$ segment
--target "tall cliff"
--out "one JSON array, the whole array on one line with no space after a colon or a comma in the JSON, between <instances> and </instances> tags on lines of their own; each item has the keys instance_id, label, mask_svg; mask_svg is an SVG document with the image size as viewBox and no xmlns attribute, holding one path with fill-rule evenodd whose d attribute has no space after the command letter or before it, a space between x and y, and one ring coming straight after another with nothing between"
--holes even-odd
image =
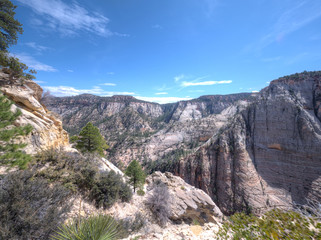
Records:
<instances>
[{"instance_id":1,"label":"tall cliff","mask_svg":"<svg viewBox=\"0 0 321 240\"><path fill-rule=\"evenodd\" d=\"M32 154L42 149L66 147L70 147L68 134L62 127L62 123L54 114L47 110L45 106L40 103L43 91L41 87L32 80L22 80L11 81L6 73L0 71L0 92L1 92L14 102L13 109L19 109L23 114L18 118L14 124L21 126L29 124L33 127L32 133L20 140L28 144L24 149L27 153Z\"/></svg>"},{"instance_id":2,"label":"tall cliff","mask_svg":"<svg viewBox=\"0 0 321 240\"><path fill-rule=\"evenodd\" d=\"M275 206L290 207L293 203L304 204L307 199L321 202L321 84L321 72L306 72L281 78L271 82L270 86L255 95L251 94L243 94L204 96L194 100L162 105L140 101L132 97L118 96L106 98L89 95L60 98L50 97L45 102L48 108L62 115L65 128L72 133L77 133L89 120L98 126L111 146L108 159L127 163L135 158L142 161L146 168L154 170L171 171L185 179L189 183L202 189L210 195L223 212L228 214L240 210L260 212Z\"/></svg>"},{"instance_id":3,"label":"tall cliff","mask_svg":"<svg viewBox=\"0 0 321 240\"><path fill-rule=\"evenodd\" d=\"M214 134L217 130L237 108L238 102L246 103L250 99L254 98L251 93L240 94L208 96L204 96L194 100L162 105L156 103L144 102L129 96L100 97L87 94L71 97L48 97L43 100L44 104L51 110L61 115L63 119L63 124L65 129L72 134L78 133L85 124L90 121L99 128L102 133L111 147L108 158L114 161L120 161L127 163L133 159L146 160L157 160L173 158L188 152L195 148L199 142L204 142Z\"/></svg>"},{"instance_id":4,"label":"tall cliff","mask_svg":"<svg viewBox=\"0 0 321 240\"><path fill-rule=\"evenodd\" d=\"M196 152L180 161L179 174L188 182L204 190L211 195L222 211L226 213L232 213L238 210L252 210L259 212L275 206L282 207L290 207L292 203L305 204L307 199L319 202L321 201L321 117L320 113L321 97L321 72L305 73L307 72L282 78L271 82L270 86L261 91L259 97L246 108L235 115L231 121Z\"/></svg>"}]
</instances>

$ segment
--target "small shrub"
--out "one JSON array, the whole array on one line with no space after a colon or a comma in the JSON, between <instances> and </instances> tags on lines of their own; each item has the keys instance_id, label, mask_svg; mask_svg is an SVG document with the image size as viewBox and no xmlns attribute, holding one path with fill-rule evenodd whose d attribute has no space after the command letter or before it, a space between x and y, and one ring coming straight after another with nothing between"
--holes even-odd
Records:
<instances>
[{"instance_id":1,"label":"small shrub","mask_svg":"<svg viewBox=\"0 0 321 240\"><path fill-rule=\"evenodd\" d=\"M21 239L22 235L24 239L48 239L49 237L60 222L64 220L64 214L69 210L69 205L67 200L70 192L65 188L57 184L51 184L46 180L35 176L32 172L26 170L23 171L11 173L4 177L0 182L0 239Z\"/></svg>"},{"instance_id":2,"label":"small shrub","mask_svg":"<svg viewBox=\"0 0 321 240\"><path fill-rule=\"evenodd\" d=\"M171 198L170 194L166 185L162 184L161 185L157 185L154 189L152 195L149 196L147 200L146 204L154 215L155 219L156 219L160 226L165 226L168 221L171 214L171 208L170 206L171 202Z\"/></svg>"},{"instance_id":3,"label":"small shrub","mask_svg":"<svg viewBox=\"0 0 321 240\"><path fill-rule=\"evenodd\" d=\"M88 218L83 218L75 220L71 223L66 225L62 225L56 233L50 239L57 240L93 240L97 239L108 240L117 239L120 234L121 227L111 216L105 215L100 215L96 216L92 216Z\"/></svg>"},{"instance_id":4,"label":"small shrub","mask_svg":"<svg viewBox=\"0 0 321 240\"><path fill-rule=\"evenodd\" d=\"M67 153L53 149L37 154L36 159L32 168L37 171L37 175L47 179L51 182L60 182L67 188L74 192L78 192L90 200L95 203L96 207L102 207L107 208L113 205L116 201L120 200L127 203L132 197L132 193L129 185L124 182L121 176L112 171L108 172L103 171L102 173L98 168L99 163L97 157L93 154L82 155L77 153Z\"/></svg>"},{"instance_id":5,"label":"small shrub","mask_svg":"<svg viewBox=\"0 0 321 240\"><path fill-rule=\"evenodd\" d=\"M145 194L144 190L143 189L139 189L137 192L138 195L140 196L144 196Z\"/></svg>"},{"instance_id":6,"label":"small shrub","mask_svg":"<svg viewBox=\"0 0 321 240\"><path fill-rule=\"evenodd\" d=\"M310 239L320 239L321 235L321 223L314 218L305 216L297 212L291 211L283 211L278 209L274 209L266 213L261 217L257 217L253 215L247 215L244 213L237 213L232 216L223 224L218 233L219 239L247 239L251 240L262 239L289 239L293 240Z\"/></svg>"},{"instance_id":7,"label":"small shrub","mask_svg":"<svg viewBox=\"0 0 321 240\"><path fill-rule=\"evenodd\" d=\"M102 207L107 208L111 206L119 199L123 201L128 201L132 198L132 193L130 187L122 181L122 177L118 174L113 171L108 172L102 172L96 180L89 196L95 202L97 207Z\"/></svg>"},{"instance_id":8,"label":"small shrub","mask_svg":"<svg viewBox=\"0 0 321 240\"><path fill-rule=\"evenodd\" d=\"M121 233L120 238L125 238L134 233L135 232L139 231L140 229L146 225L146 220L144 216L139 212L137 213L136 213L134 217L129 217L125 219L120 220L119 223L121 225L122 229Z\"/></svg>"}]
</instances>

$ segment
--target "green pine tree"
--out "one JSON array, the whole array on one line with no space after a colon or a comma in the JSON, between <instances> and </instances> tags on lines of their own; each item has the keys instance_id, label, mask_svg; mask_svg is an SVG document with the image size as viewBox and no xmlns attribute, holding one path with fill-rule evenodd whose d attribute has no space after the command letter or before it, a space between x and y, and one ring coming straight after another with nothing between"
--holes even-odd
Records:
<instances>
[{"instance_id":1,"label":"green pine tree","mask_svg":"<svg viewBox=\"0 0 321 240\"><path fill-rule=\"evenodd\" d=\"M104 153L104 149L105 150L109 147L106 142L102 135L100 133L99 128L95 127L90 121L81 131L78 138L76 148L83 152L89 152L91 153L96 152L103 157Z\"/></svg>"},{"instance_id":2,"label":"green pine tree","mask_svg":"<svg viewBox=\"0 0 321 240\"><path fill-rule=\"evenodd\" d=\"M25 144L17 143L16 140L21 136L26 136L31 132L32 128L30 125L17 127L13 125L14 121L21 115L21 111L18 110L14 112L11 111L11 107L13 103L4 96L0 94L0 163L9 165L14 166L18 166L21 168L25 168L27 164L31 159L31 156L24 153L21 149L27 145Z\"/></svg>"},{"instance_id":3,"label":"green pine tree","mask_svg":"<svg viewBox=\"0 0 321 240\"><path fill-rule=\"evenodd\" d=\"M8 52L8 48L12 45L17 44L18 33L21 34L23 33L22 25L19 21L15 19L15 11L16 7L11 1L7 0L0 0L0 66L5 72L9 73L10 79L11 81L23 77L28 79L32 79L36 78L32 75L37 71L31 70L27 72L28 68L26 64L21 63L18 58L12 57Z\"/></svg>"},{"instance_id":4,"label":"green pine tree","mask_svg":"<svg viewBox=\"0 0 321 240\"><path fill-rule=\"evenodd\" d=\"M129 181L128 179L129 184L133 186L135 192L137 187L139 187L143 185L145 181L146 177L146 175L142 168L142 167L138 161L134 160L128 165L128 166L125 172L125 175L129 177Z\"/></svg>"}]
</instances>

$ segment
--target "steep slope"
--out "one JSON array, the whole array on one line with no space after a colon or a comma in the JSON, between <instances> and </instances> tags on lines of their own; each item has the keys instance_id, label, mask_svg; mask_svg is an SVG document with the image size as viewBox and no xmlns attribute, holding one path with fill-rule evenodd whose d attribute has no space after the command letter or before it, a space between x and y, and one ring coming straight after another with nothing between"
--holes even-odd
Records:
<instances>
[{"instance_id":1,"label":"steep slope","mask_svg":"<svg viewBox=\"0 0 321 240\"><path fill-rule=\"evenodd\" d=\"M292 203L304 204L307 199L321 202L321 126L320 119L321 81L321 72L307 72L282 78L271 82L270 86L262 90L257 100L250 104L247 108L235 115L228 125L215 135L195 153L181 160L178 172L187 182L208 192L224 213L232 213L238 210L252 210L256 212L260 212L274 206L285 207L290 207Z\"/></svg>"},{"instance_id":2,"label":"steep slope","mask_svg":"<svg viewBox=\"0 0 321 240\"><path fill-rule=\"evenodd\" d=\"M1 92L14 102L13 108L21 110L22 114L15 123L18 125L25 125L29 124L34 128L30 135L21 140L29 145L24 150L28 153L36 153L38 150L52 148L69 147L69 138L67 132L62 127L62 123L54 114L47 110L45 106L40 103L41 96L43 91L39 85L30 80L23 80L23 83L19 80L13 82L9 80L9 75L1 71L0 72L0 92Z\"/></svg>"},{"instance_id":3,"label":"steep slope","mask_svg":"<svg viewBox=\"0 0 321 240\"><path fill-rule=\"evenodd\" d=\"M94 125L97 125L111 147L108 158L114 161L120 161L127 163L135 158L141 160L154 160L167 159L168 156L180 155L184 151L195 148L199 142L204 142L209 138L217 131L217 127L208 127L216 125L220 126L228 117L231 111L225 110L224 117L214 117L225 109L233 106L239 101L247 102L248 100L253 98L252 94L246 93L242 94L204 96L194 100L162 105L138 100L130 96L101 97L85 94L73 97L48 97L43 99L43 103L51 110L61 115L63 120L64 128L71 134L77 134L88 121L92 121ZM180 154L176 153L179 149Z\"/></svg>"}]
</instances>

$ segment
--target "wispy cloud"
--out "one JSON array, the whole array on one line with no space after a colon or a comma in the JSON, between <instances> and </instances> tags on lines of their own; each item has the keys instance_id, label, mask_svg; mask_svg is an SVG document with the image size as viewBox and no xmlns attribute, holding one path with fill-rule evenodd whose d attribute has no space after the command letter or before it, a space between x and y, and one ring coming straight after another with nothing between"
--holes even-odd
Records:
<instances>
[{"instance_id":1,"label":"wispy cloud","mask_svg":"<svg viewBox=\"0 0 321 240\"><path fill-rule=\"evenodd\" d=\"M37 44L34 42L29 42L25 43L25 45L35 50L40 53L41 52L46 51L50 49L49 47L42 46Z\"/></svg>"},{"instance_id":2,"label":"wispy cloud","mask_svg":"<svg viewBox=\"0 0 321 240\"><path fill-rule=\"evenodd\" d=\"M192 98L186 97L187 98L175 97L149 97L135 96L135 98L145 101L151 102L155 102L161 104L171 103L181 101L189 100Z\"/></svg>"},{"instance_id":3,"label":"wispy cloud","mask_svg":"<svg viewBox=\"0 0 321 240\"><path fill-rule=\"evenodd\" d=\"M281 58L281 56L277 56L277 57L263 58L262 61L265 62L275 62L280 60Z\"/></svg>"},{"instance_id":4,"label":"wispy cloud","mask_svg":"<svg viewBox=\"0 0 321 240\"><path fill-rule=\"evenodd\" d=\"M203 1L205 12L206 17L210 18L213 14L215 10L219 3L219 0L203 0Z\"/></svg>"},{"instance_id":5,"label":"wispy cloud","mask_svg":"<svg viewBox=\"0 0 321 240\"><path fill-rule=\"evenodd\" d=\"M109 86L116 86L116 84L114 83L103 83L98 85Z\"/></svg>"},{"instance_id":6,"label":"wispy cloud","mask_svg":"<svg viewBox=\"0 0 321 240\"><path fill-rule=\"evenodd\" d=\"M107 75L114 75L116 73L112 72L108 72Z\"/></svg>"},{"instance_id":7,"label":"wispy cloud","mask_svg":"<svg viewBox=\"0 0 321 240\"><path fill-rule=\"evenodd\" d=\"M221 81L211 81L195 82L187 82L185 81L181 83L182 88L183 87L196 86L205 86L221 84L228 84L232 83L232 80L225 80Z\"/></svg>"},{"instance_id":8,"label":"wispy cloud","mask_svg":"<svg viewBox=\"0 0 321 240\"><path fill-rule=\"evenodd\" d=\"M55 96L61 97L62 96L73 96L86 93L88 94L92 94L102 96L124 95L135 95L135 93L133 92L120 92L106 91L101 88L98 86L94 86L93 88L89 89L77 89L73 87L67 86L44 86L42 87L46 90L48 90Z\"/></svg>"},{"instance_id":9,"label":"wispy cloud","mask_svg":"<svg viewBox=\"0 0 321 240\"><path fill-rule=\"evenodd\" d=\"M156 24L151 27L154 29L163 29L163 27L161 25L157 24Z\"/></svg>"},{"instance_id":10,"label":"wispy cloud","mask_svg":"<svg viewBox=\"0 0 321 240\"><path fill-rule=\"evenodd\" d=\"M263 36L260 40L256 47L253 44L246 47L246 51L253 48L257 50L263 49L271 44L276 42L280 42L288 35L302 28L310 23L315 20L321 17L321 1L317 0L307 0L303 1L301 0L299 1L290 1L291 7L283 12L276 21L268 33Z\"/></svg>"},{"instance_id":11,"label":"wispy cloud","mask_svg":"<svg viewBox=\"0 0 321 240\"><path fill-rule=\"evenodd\" d=\"M164 84L160 87L155 88L155 90L157 90L159 92L163 92L171 89L171 87L169 87L165 84Z\"/></svg>"},{"instance_id":12,"label":"wispy cloud","mask_svg":"<svg viewBox=\"0 0 321 240\"><path fill-rule=\"evenodd\" d=\"M198 93L205 92L205 90L190 90L187 92L194 93Z\"/></svg>"},{"instance_id":13,"label":"wispy cloud","mask_svg":"<svg viewBox=\"0 0 321 240\"><path fill-rule=\"evenodd\" d=\"M159 92L155 93L155 95L167 95L169 93L165 92Z\"/></svg>"},{"instance_id":14,"label":"wispy cloud","mask_svg":"<svg viewBox=\"0 0 321 240\"><path fill-rule=\"evenodd\" d=\"M46 27L56 30L60 32L64 35L73 35L81 31L93 33L105 37L113 35L121 36L127 34L122 34L111 32L107 27L109 20L108 18L96 12L90 12L82 6L75 0L68 2L60 0L16 0L19 2L29 7L36 13L41 16L45 18L45 21L38 20L37 23L40 24L46 24Z\"/></svg>"},{"instance_id":15,"label":"wispy cloud","mask_svg":"<svg viewBox=\"0 0 321 240\"><path fill-rule=\"evenodd\" d=\"M175 82L177 82L185 78L185 75L184 74L180 74L180 75L174 77Z\"/></svg>"},{"instance_id":16,"label":"wispy cloud","mask_svg":"<svg viewBox=\"0 0 321 240\"><path fill-rule=\"evenodd\" d=\"M287 65L291 65L301 61L307 58L311 58L310 54L307 52L302 52L304 53L300 53L294 56L293 56L290 58L285 62Z\"/></svg>"},{"instance_id":17,"label":"wispy cloud","mask_svg":"<svg viewBox=\"0 0 321 240\"><path fill-rule=\"evenodd\" d=\"M53 72L59 71L58 70L51 66L40 62L31 56L27 54L23 53L18 53L20 54L13 54L15 55L13 56L18 58L29 67L38 71Z\"/></svg>"},{"instance_id":18,"label":"wispy cloud","mask_svg":"<svg viewBox=\"0 0 321 240\"><path fill-rule=\"evenodd\" d=\"M66 70L71 73L75 72L74 71L70 69Z\"/></svg>"}]
</instances>

